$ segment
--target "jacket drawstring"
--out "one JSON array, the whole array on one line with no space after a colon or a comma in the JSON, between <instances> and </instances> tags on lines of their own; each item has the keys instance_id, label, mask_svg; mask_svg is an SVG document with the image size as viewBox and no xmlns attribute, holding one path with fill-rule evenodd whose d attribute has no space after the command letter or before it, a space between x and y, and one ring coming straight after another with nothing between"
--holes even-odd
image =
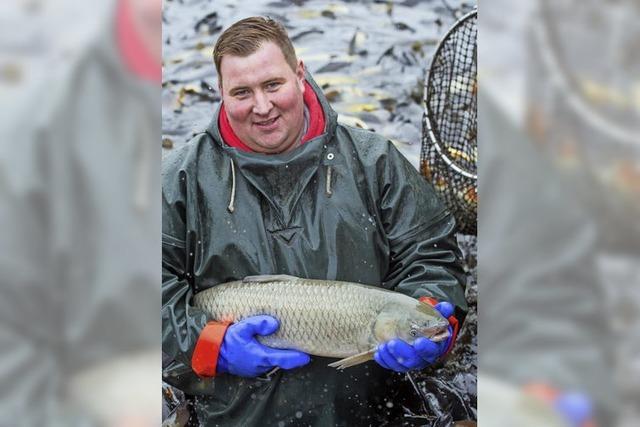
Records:
<instances>
[{"instance_id":1,"label":"jacket drawstring","mask_svg":"<svg viewBox=\"0 0 640 427\"><path fill-rule=\"evenodd\" d=\"M325 190L328 197L331 197L332 193L331 185L332 171L332 167L329 165L327 165L326 180L326 186Z\"/></svg>"},{"instance_id":2,"label":"jacket drawstring","mask_svg":"<svg viewBox=\"0 0 640 427\"><path fill-rule=\"evenodd\" d=\"M228 212L233 213L235 209L234 206L235 199L236 185L236 179L235 168L234 164L233 159L230 158L231 167L232 185L230 199L228 207Z\"/></svg>"},{"instance_id":3,"label":"jacket drawstring","mask_svg":"<svg viewBox=\"0 0 640 427\"><path fill-rule=\"evenodd\" d=\"M227 208L230 213L233 213L235 209L234 205L235 201L236 185L236 180L235 167L234 163L232 159L230 159L231 169L232 184L229 204ZM331 184L332 178L332 167L328 164L326 175L326 184L325 191L327 196L331 198L332 192Z\"/></svg>"}]
</instances>

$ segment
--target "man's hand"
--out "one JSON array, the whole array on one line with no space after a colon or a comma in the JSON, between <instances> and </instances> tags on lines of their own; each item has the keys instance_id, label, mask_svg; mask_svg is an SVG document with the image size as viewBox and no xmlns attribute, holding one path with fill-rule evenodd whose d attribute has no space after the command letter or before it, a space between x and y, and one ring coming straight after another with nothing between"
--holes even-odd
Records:
<instances>
[{"instance_id":1,"label":"man's hand","mask_svg":"<svg viewBox=\"0 0 640 427\"><path fill-rule=\"evenodd\" d=\"M449 325L449 337L445 340L437 343L425 338L419 338L411 345L400 339L394 339L379 345L378 349L374 354L374 360L384 368L403 373L413 370L418 370L423 369L437 361L441 356L445 354L453 337L453 328ZM449 318L453 313L453 306L447 302L441 302L434 306L445 318Z\"/></svg>"},{"instance_id":2,"label":"man's hand","mask_svg":"<svg viewBox=\"0 0 640 427\"><path fill-rule=\"evenodd\" d=\"M220 374L224 372L243 377L256 377L277 367L284 369L292 369L308 364L311 356L305 353L293 350L284 350L271 348L261 344L254 336L258 335L265 336L274 333L279 327L278 320L270 316L262 315L248 318L229 326L222 343L218 360L217 369Z\"/></svg>"}]
</instances>

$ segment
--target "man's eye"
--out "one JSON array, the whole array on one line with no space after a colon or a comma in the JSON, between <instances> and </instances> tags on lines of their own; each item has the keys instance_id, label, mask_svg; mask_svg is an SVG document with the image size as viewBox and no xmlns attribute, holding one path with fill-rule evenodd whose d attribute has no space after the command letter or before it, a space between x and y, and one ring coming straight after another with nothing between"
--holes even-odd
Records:
<instances>
[{"instance_id":1,"label":"man's eye","mask_svg":"<svg viewBox=\"0 0 640 427\"><path fill-rule=\"evenodd\" d=\"M279 88L280 84L279 82L271 82L267 84L266 87L267 90L276 90Z\"/></svg>"},{"instance_id":2,"label":"man's eye","mask_svg":"<svg viewBox=\"0 0 640 427\"><path fill-rule=\"evenodd\" d=\"M238 91L234 92L233 96L240 99L245 98L249 95L249 91L245 90L240 90L242 91Z\"/></svg>"}]
</instances>

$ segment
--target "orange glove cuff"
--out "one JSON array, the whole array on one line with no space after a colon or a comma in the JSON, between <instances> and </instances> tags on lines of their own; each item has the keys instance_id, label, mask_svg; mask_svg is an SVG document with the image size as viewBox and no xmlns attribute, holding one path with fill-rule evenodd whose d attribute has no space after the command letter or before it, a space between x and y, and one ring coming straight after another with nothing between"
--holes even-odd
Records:
<instances>
[{"instance_id":1,"label":"orange glove cuff","mask_svg":"<svg viewBox=\"0 0 640 427\"><path fill-rule=\"evenodd\" d=\"M217 363L221 345L229 323L209 322L202 331L195 346L191 361L193 371L198 375L202 377L214 377L216 374Z\"/></svg>"}]
</instances>

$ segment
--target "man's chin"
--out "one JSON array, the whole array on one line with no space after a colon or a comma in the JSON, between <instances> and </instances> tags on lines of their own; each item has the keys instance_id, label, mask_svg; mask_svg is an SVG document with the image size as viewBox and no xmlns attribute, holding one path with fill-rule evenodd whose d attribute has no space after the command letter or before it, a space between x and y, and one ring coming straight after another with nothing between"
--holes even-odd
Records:
<instances>
[{"instance_id":1,"label":"man's chin","mask_svg":"<svg viewBox=\"0 0 640 427\"><path fill-rule=\"evenodd\" d=\"M262 141L256 144L254 151L259 152L265 154L278 154L289 151L296 145L289 142L280 140L278 141Z\"/></svg>"}]
</instances>

